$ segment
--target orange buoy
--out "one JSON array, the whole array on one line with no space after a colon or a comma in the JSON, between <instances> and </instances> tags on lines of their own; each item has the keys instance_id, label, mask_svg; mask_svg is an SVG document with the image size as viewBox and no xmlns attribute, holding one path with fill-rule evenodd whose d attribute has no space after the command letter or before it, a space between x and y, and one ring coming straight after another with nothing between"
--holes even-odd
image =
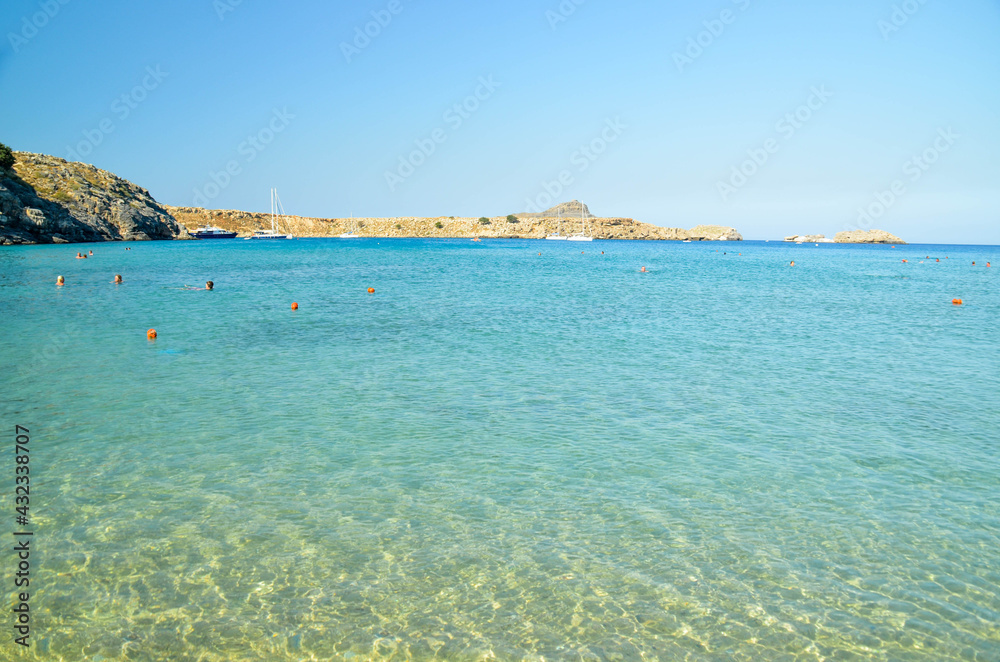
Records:
<instances>
[{"instance_id":1,"label":"orange buoy","mask_svg":"<svg viewBox=\"0 0 1000 662\"><path fill-rule=\"evenodd\" d=\"M291 304L291 308L292 310L296 310L300 307L299 306L296 301Z\"/></svg>"},{"instance_id":2,"label":"orange buoy","mask_svg":"<svg viewBox=\"0 0 1000 662\"><path fill-rule=\"evenodd\" d=\"M152 328L147 331L147 338L151 340L153 340L157 338L157 331Z\"/></svg>"},{"instance_id":3,"label":"orange buoy","mask_svg":"<svg viewBox=\"0 0 1000 662\"><path fill-rule=\"evenodd\" d=\"M369 287L367 291L368 291L369 294L373 294L375 291L375 289L373 287Z\"/></svg>"},{"instance_id":4,"label":"orange buoy","mask_svg":"<svg viewBox=\"0 0 1000 662\"><path fill-rule=\"evenodd\" d=\"M63 286L64 284L64 277L60 275L60 276L57 277L57 285L59 286Z\"/></svg>"},{"instance_id":5,"label":"orange buoy","mask_svg":"<svg viewBox=\"0 0 1000 662\"><path fill-rule=\"evenodd\" d=\"M938 258L937 257L936 262L940 262L940 259Z\"/></svg>"},{"instance_id":6,"label":"orange buoy","mask_svg":"<svg viewBox=\"0 0 1000 662\"><path fill-rule=\"evenodd\" d=\"M904 260L903 258L902 263L906 263L909 261L905 259Z\"/></svg>"},{"instance_id":7,"label":"orange buoy","mask_svg":"<svg viewBox=\"0 0 1000 662\"><path fill-rule=\"evenodd\" d=\"M962 299L958 298L954 298L951 302L955 305L962 305L963 303Z\"/></svg>"}]
</instances>

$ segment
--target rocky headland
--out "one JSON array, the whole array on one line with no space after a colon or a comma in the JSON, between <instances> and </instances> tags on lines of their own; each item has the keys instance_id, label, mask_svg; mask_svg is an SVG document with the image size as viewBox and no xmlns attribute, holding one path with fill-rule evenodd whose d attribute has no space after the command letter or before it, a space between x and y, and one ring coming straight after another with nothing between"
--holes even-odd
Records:
<instances>
[{"instance_id":1,"label":"rocky headland","mask_svg":"<svg viewBox=\"0 0 1000 662\"><path fill-rule=\"evenodd\" d=\"M13 167L0 167L0 245L14 244L89 242L187 238L187 233L168 212L153 199L147 190L107 172L85 164L68 162L58 157L22 152L13 152Z\"/></svg>"}]
</instances>

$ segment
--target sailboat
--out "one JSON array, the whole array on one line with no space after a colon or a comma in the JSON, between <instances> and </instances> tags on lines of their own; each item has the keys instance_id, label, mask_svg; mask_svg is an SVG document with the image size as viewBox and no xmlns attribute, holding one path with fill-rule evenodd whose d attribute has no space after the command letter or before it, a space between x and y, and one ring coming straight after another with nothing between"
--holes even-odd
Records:
<instances>
[{"instance_id":1,"label":"sailboat","mask_svg":"<svg viewBox=\"0 0 1000 662\"><path fill-rule=\"evenodd\" d=\"M276 190L276 189L271 188L271 230L254 230L252 234L245 239L294 239L293 235L278 233L278 219L285 214Z\"/></svg>"},{"instance_id":2,"label":"sailboat","mask_svg":"<svg viewBox=\"0 0 1000 662\"><path fill-rule=\"evenodd\" d=\"M351 222L348 231L343 233L339 235L339 238L343 238L347 239L354 238L360 238L360 235L356 234L357 227L353 219L353 212L351 215Z\"/></svg>"},{"instance_id":3,"label":"sailboat","mask_svg":"<svg viewBox=\"0 0 1000 662\"><path fill-rule=\"evenodd\" d=\"M581 232L572 234L566 239L569 241L593 241L594 238L586 234L586 224L583 210L581 212Z\"/></svg>"},{"instance_id":4,"label":"sailboat","mask_svg":"<svg viewBox=\"0 0 1000 662\"><path fill-rule=\"evenodd\" d=\"M547 240L567 240L566 236L561 234L562 225L561 220L561 209L558 210L559 226L559 230L553 234L549 235L544 238Z\"/></svg>"}]
</instances>

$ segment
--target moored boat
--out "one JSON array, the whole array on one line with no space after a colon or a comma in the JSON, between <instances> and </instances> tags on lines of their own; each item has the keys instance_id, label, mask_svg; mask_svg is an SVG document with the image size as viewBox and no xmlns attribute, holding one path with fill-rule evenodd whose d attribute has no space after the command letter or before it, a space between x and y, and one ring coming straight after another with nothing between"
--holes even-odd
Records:
<instances>
[{"instance_id":1,"label":"moored boat","mask_svg":"<svg viewBox=\"0 0 1000 662\"><path fill-rule=\"evenodd\" d=\"M283 234L278 232L278 219L285 214L276 190L271 188L271 229L257 229L249 236L245 239L252 240L281 239L294 239L294 236L290 234Z\"/></svg>"},{"instance_id":2,"label":"moored boat","mask_svg":"<svg viewBox=\"0 0 1000 662\"><path fill-rule=\"evenodd\" d=\"M237 237L237 232L231 232L221 228L213 226L203 226L188 234L197 239L231 239Z\"/></svg>"}]
</instances>

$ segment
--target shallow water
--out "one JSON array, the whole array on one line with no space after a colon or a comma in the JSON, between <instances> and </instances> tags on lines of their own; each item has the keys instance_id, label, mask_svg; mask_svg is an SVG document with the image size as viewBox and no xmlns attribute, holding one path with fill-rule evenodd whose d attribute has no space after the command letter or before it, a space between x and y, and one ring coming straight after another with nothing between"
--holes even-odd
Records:
<instances>
[{"instance_id":1,"label":"shallow water","mask_svg":"<svg viewBox=\"0 0 1000 662\"><path fill-rule=\"evenodd\" d=\"M997 347L998 290L1000 247L867 246L595 241L585 246L545 241L301 240L265 244L237 241L94 244L90 260L72 259L80 245L0 248L0 423L12 442L15 423L32 430L33 657L52 660L568 659L601 660L1000 660L1000 351ZM213 292L178 289L212 279Z\"/></svg>"}]
</instances>

